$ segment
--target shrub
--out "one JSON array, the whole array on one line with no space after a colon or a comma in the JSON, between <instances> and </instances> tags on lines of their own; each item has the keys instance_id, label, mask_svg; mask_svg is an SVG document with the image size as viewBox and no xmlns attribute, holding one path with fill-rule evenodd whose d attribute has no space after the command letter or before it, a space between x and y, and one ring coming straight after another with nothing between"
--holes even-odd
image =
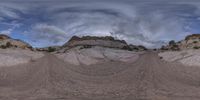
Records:
<instances>
[{"instance_id":1,"label":"shrub","mask_svg":"<svg viewBox=\"0 0 200 100\"><path fill-rule=\"evenodd\" d=\"M4 45L1 45L2 50L3 49L5 49L8 48Z\"/></svg>"},{"instance_id":2,"label":"shrub","mask_svg":"<svg viewBox=\"0 0 200 100\"><path fill-rule=\"evenodd\" d=\"M162 45L161 50L168 50L168 48L164 46L163 47Z\"/></svg>"},{"instance_id":3,"label":"shrub","mask_svg":"<svg viewBox=\"0 0 200 100\"><path fill-rule=\"evenodd\" d=\"M178 45L174 44L173 46L172 44L171 50L175 51L179 51L180 49Z\"/></svg>"},{"instance_id":4,"label":"shrub","mask_svg":"<svg viewBox=\"0 0 200 100\"><path fill-rule=\"evenodd\" d=\"M48 47L48 52L52 52L56 51L56 49L51 47Z\"/></svg>"},{"instance_id":5,"label":"shrub","mask_svg":"<svg viewBox=\"0 0 200 100\"><path fill-rule=\"evenodd\" d=\"M90 45L84 45L80 47L80 51L81 49L92 48L92 46Z\"/></svg>"},{"instance_id":6,"label":"shrub","mask_svg":"<svg viewBox=\"0 0 200 100\"><path fill-rule=\"evenodd\" d=\"M92 46L90 45L84 45L83 48L92 48Z\"/></svg>"},{"instance_id":7,"label":"shrub","mask_svg":"<svg viewBox=\"0 0 200 100\"><path fill-rule=\"evenodd\" d=\"M9 42L7 42L6 45L7 48L11 47L13 45Z\"/></svg>"},{"instance_id":8,"label":"shrub","mask_svg":"<svg viewBox=\"0 0 200 100\"><path fill-rule=\"evenodd\" d=\"M133 49L128 46L123 46L122 50L123 49L124 50L133 51Z\"/></svg>"},{"instance_id":9,"label":"shrub","mask_svg":"<svg viewBox=\"0 0 200 100\"><path fill-rule=\"evenodd\" d=\"M177 43L173 40L171 40L170 42L169 40L169 45L175 45Z\"/></svg>"},{"instance_id":10,"label":"shrub","mask_svg":"<svg viewBox=\"0 0 200 100\"><path fill-rule=\"evenodd\" d=\"M199 49L200 47L195 46L195 47L192 48L194 49Z\"/></svg>"},{"instance_id":11,"label":"shrub","mask_svg":"<svg viewBox=\"0 0 200 100\"><path fill-rule=\"evenodd\" d=\"M194 44L195 42L195 44L199 42L195 41L193 41Z\"/></svg>"},{"instance_id":12,"label":"shrub","mask_svg":"<svg viewBox=\"0 0 200 100\"><path fill-rule=\"evenodd\" d=\"M149 50L147 48L141 45L138 45L138 48L142 50Z\"/></svg>"}]
</instances>

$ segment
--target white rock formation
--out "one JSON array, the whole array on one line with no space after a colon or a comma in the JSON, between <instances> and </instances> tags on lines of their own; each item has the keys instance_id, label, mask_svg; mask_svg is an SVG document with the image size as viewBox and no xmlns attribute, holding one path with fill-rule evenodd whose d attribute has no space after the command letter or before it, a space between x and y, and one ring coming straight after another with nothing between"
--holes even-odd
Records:
<instances>
[{"instance_id":1,"label":"white rock formation","mask_svg":"<svg viewBox=\"0 0 200 100\"><path fill-rule=\"evenodd\" d=\"M15 65L20 64L27 63L33 60L43 57L44 55L43 53L35 52L29 50L21 49L0 49L0 67L12 66Z\"/></svg>"},{"instance_id":2,"label":"white rock formation","mask_svg":"<svg viewBox=\"0 0 200 100\"><path fill-rule=\"evenodd\" d=\"M158 56L163 57L164 60L170 62L179 62L185 65L190 66L200 66L200 50L194 50L190 49L190 50L174 51L168 51L161 53L158 54L160 55Z\"/></svg>"},{"instance_id":3,"label":"white rock formation","mask_svg":"<svg viewBox=\"0 0 200 100\"><path fill-rule=\"evenodd\" d=\"M64 53L62 53L56 54L58 58L59 58L71 64L78 65L84 64L85 65L89 65L103 62L108 61L114 61L129 62L134 62L139 57L139 53L138 53L131 51L117 49L111 48L107 48L95 46L91 48L83 48L82 50L81 46L79 46L74 48L73 48Z\"/></svg>"}]
</instances>

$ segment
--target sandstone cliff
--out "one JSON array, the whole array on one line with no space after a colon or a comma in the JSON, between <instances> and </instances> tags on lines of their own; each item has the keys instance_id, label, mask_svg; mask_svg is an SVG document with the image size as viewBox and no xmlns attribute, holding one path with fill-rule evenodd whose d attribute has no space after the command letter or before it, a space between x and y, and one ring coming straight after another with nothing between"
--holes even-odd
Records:
<instances>
[{"instance_id":1,"label":"sandstone cliff","mask_svg":"<svg viewBox=\"0 0 200 100\"><path fill-rule=\"evenodd\" d=\"M161 49L164 50L178 50L193 49L200 49L200 34L194 34L190 35L186 36L187 37L183 40L176 42L172 40L173 41L170 41L168 45L162 47Z\"/></svg>"},{"instance_id":2,"label":"sandstone cliff","mask_svg":"<svg viewBox=\"0 0 200 100\"><path fill-rule=\"evenodd\" d=\"M0 48L4 49L9 48L15 48L28 49L32 49L32 46L27 43L20 40L14 39L6 35L0 34Z\"/></svg>"}]
</instances>

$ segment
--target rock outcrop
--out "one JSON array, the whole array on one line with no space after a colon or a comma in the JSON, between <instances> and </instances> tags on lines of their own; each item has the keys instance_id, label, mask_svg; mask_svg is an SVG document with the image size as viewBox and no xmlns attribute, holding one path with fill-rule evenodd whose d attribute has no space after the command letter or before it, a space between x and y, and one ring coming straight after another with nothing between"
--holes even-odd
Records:
<instances>
[{"instance_id":1,"label":"rock outcrop","mask_svg":"<svg viewBox=\"0 0 200 100\"><path fill-rule=\"evenodd\" d=\"M37 51L48 52L52 52L60 50L62 47L60 46L48 46L50 47L38 48L34 49Z\"/></svg>"},{"instance_id":2,"label":"rock outcrop","mask_svg":"<svg viewBox=\"0 0 200 100\"><path fill-rule=\"evenodd\" d=\"M200 34L194 34L190 35L186 36L187 37L183 40L176 42L172 40L172 42L171 40L167 46L164 46L160 49L165 50L178 50L193 49L200 49Z\"/></svg>"},{"instance_id":3,"label":"rock outcrop","mask_svg":"<svg viewBox=\"0 0 200 100\"><path fill-rule=\"evenodd\" d=\"M172 41L170 41L168 45L161 48L163 50L167 50L163 52L162 52L158 54L163 60L170 62L178 62L183 64L187 66L200 66L200 50L197 49L200 49L200 34L191 34L193 35L189 35L183 40L178 42Z\"/></svg>"},{"instance_id":4,"label":"rock outcrop","mask_svg":"<svg viewBox=\"0 0 200 100\"><path fill-rule=\"evenodd\" d=\"M99 47L95 46L95 47L84 49L83 49L80 47L75 47L70 49L63 53L56 53L56 55L59 59L63 60L68 63L70 64L77 65L90 65L102 63L109 62L121 62L130 63L136 61L138 58L140 53L143 53L141 52L136 52L124 50L111 48Z\"/></svg>"},{"instance_id":5,"label":"rock outcrop","mask_svg":"<svg viewBox=\"0 0 200 100\"><path fill-rule=\"evenodd\" d=\"M137 51L148 50L143 46L129 45L125 42L127 41L122 40L118 40L113 38L114 37L108 36L103 37L89 36L85 36L81 37L73 36L67 43L62 46L65 48L71 48L79 46L82 46L84 48L91 48L93 46L105 47L110 48L114 48L126 50L133 51Z\"/></svg>"},{"instance_id":6,"label":"rock outcrop","mask_svg":"<svg viewBox=\"0 0 200 100\"><path fill-rule=\"evenodd\" d=\"M84 46L99 46L103 47L116 48L121 48L121 49L126 46L127 46L127 43L123 40L116 40L112 37L109 36L103 37L87 36L84 36L80 38L81 37L74 36L65 44L63 45L69 47Z\"/></svg>"},{"instance_id":7,"label":"rock outcrop","mask_svg":"<svg viewBox=\"0 0 200 100\"><path fill-rule=\"evenodd\" d=\"M27 43L17 39L14 39L6 35L0 34L0 48L4 49L9 48L15 48L28 49L32 49L32 46Z\"/></svg>"},{"instance_id":8,"label":"rock outcrop","mask_svg":"<svg viewBox=\"0 0 200 100\"><path fill-rule=\"evenodd\" d=\"M65 44L62 47L56 54L56 55L59 59L63 60L68 63L75 65L90 65L108 62L123 62L127 63L135 61L139 58L139 54L144 53L142 52L134 52L137 51L142 51L147 49L143 46L128 45L124 40L120 40L114 39L115 38L109 36L103 37L88 36L80 37L74 36Z\"/></svg>"}]
</instances>

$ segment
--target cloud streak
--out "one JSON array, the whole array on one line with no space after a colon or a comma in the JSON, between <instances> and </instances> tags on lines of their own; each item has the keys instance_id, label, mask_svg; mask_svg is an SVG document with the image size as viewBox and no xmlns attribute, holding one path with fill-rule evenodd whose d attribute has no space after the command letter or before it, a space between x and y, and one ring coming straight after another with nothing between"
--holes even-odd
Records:
<instances>
[{"instance_id":1,"label":"cloud streak","mask_svg":"<svg viewBox=\"0 0 200 100\"><path fill-rule=\"evenodd\" d=\"M116 38L123 39L127 41L132 44L140 45L144 45L152 48L161 46L165 42L171 40L171 39L178 40L182 39L185 35L196 32L200 31L196 28L200 23L199 19L200 15L199 3L195 1L188 2L183 0L178 0L171 2L164 0L162 2L157 0L145 1L124 0L123 2L119 0L100 0L88 0L66 1L62 0L56 2L52 0L41 1L27 0L21 0L18 2L14 2L4 1L0 6L0 23L10 23L21 24L17 28L11 25L11 26L0 29L1 32L8 29L14 29L10 32L11 36L13 34L25 35L22 37L18 36L18 38L29 39L31 45L38 46L61 45L74 35L80 35L78 36L88 35L103 36L110 35Z\"/></svg>"}]
</instances>

